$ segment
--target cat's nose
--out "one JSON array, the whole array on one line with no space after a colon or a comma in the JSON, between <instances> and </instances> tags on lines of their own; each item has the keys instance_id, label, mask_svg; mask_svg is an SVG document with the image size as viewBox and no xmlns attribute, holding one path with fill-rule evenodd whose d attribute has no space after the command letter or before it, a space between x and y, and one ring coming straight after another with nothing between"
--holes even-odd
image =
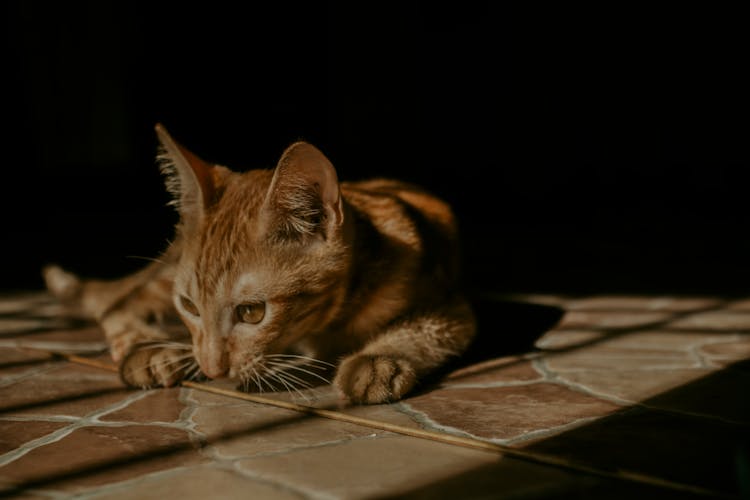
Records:
<instances>
[{"instance_id":1,"label":"cat's nose","mask_svg":"<svg viewBox=\"0 0 750 500\"><path fill-rule=\"evenodd\" d=\"M203 353L199 357L199 364L202 372L210 378L214 379L226 376L229 370L229 363L228 354L222 350L212 350L207 353Z\"/></svg>"},{"instance_id":2,"label":"cat's nose","mask_svg":"<svg viewBox=\"0 0 750 500\"><path fill-rule=\"evenodd\" d=\"M227 375L228 369L228 363L217 363L213 364L207 364L201 368L202 372L207 376L212 379L222 378Z\"/></svg>"},{"instance_id":3,"label":"cat's nose","mask_svg":"<svg viewBox=\"0 0 750 500\"><path fill-rule=\"evenodd\" d=\"M228 370L221 367L209 367L211 368L202 369L203 373L210 378L213 379L223 378L227 373Z\"/></svg>"}]
</instances>

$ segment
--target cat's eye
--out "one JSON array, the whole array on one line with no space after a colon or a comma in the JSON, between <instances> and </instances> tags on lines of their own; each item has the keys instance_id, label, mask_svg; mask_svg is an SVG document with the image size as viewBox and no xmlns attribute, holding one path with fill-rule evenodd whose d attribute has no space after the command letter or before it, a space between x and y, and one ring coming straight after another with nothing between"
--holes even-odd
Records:
<instances>
[{"instance_id":1,"label":"cat's eye","mask_svg":"<svg viewBox=\"0 0 750 500\"><path fill-rule=\"evenodd\" d=\"M191 300L184 296L180 296L180 303L184 310L190 314L194 316L200 316L199 312L196 306Z\"/></svg>"},{"instance_id":2,"label":"cat's eye","mask_svg":"<svg viewBox=\"0 0 750 500\"><path fill-rule=\"evenodd\" d=\"M256 302L254 303L249 303L238 305L235 310L236 321L240 322L254 324L260 323L264 319L266 306L265 302Z\"/></svg>"}]
</instances>

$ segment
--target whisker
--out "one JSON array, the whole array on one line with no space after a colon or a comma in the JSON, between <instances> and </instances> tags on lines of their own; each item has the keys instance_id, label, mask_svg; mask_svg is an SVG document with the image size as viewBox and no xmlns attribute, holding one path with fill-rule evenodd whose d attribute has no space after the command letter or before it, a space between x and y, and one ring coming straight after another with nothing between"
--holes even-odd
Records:
<instances>
[{"instance_id":1,"label":"whisker","mask_svg":"<svg viewBox=\"0 0 750 500\"><path fill-rule=\"evenodd\" d=\"M201 374L200 366L196 363L198 362L193 361L191 368L187 371L187 380L196 380Z\"/></svg>"},{"instance_id":2,"label":"whisker","mask_svg":"<svg viewBox=\"0 0 750 500\"><path fill-rule=\"evenodd\" d=\"M284 364L284 365L277 363L278 362L269 361L269 364L276 366L283 366L291 370L296 370L300 372L305 373L318 379L328 384L332 382L321 375L306 369L296 365L288 365Z\"/></svg>"},{"instance_id":3,"label":"whisker","mask_svg":"<svg viewBox=\"0 0 750 500\"><path fill-rule=\"evenodd\" d=\"M300 378L293 374L287 371L284 371L286 367L274 363L274 366L282 368L282 371L276 373L282 373L291 380L293 380L300 385L306 388L311 388L312 384L305 380Z\"/></svg>"},{"instance_id":4,"label":"whisker","mask_svg":"<svg viewBox=\"0 0 750 500\"><path fill-rule=\"evenodd\" d=\"M190 369L186 372L188 373L192 373L198 371L200 371L201 368L197 361L194 358L190 360Z\"/></svg>"},{"instance_id":5,"label":"whisker","mask_svg":"<svg viewBox=\"0 0 750 500\"><path fill-rule=\"evenodd\" d=\"M183 373L183 377L184 379L184 374L186 369L192 366L193 362L189 360L187 360L181 364L174 369L170 374L171 375L175 374L182 370Z\"/></svg>"},{"instance_id":6,"label":"whisker","mask_svg":"<svg viewBox=\"0 0 750 500\"><path fill-rule=\"evenodd\" d=\"M295 391L301 397L306 400L308 400L299 389L292 384L279 373L272 370L268 370L270 371L266 372L268 376L282 384L289 394L293 396L292 391Z\"/></svg>"},{"instance_id":7,"label":"whisker","mask_svg":"<svg viewBox=\"0 0 750 500\"><path fill-rule=\"evenodd\" d=\"M283 362L281 363L268 361L283 371L276 372L278 376L282 377L291 384L297 387L301 387L307 393L302 395L305 400L308 404L317 400L320 396L319 391L313 386L312 382L303 379L299 377L287 370L289 368L299 368L299 367L289 363Z\"/></svg>"},{"instance_id":8,"label":"whisker","mask_svg":"<svg viewBox=\"0 0 750 500\"><path fill-rule=\"evenodd\" d=\"M162 367L166 367L170 369L170 375L176 373L180 370L183 370L195 363L194 359L188 359L186 356L185 358L174 360L163 360L162 362L153 364L147 363L132 370L133 373L141 372L145 372L152 376L154 375L154 370ZM173 368L170 367L173 365L178 365Z\"/></svg>"},{"instance_id":9,"label":"whisker","mask_svg":"<svg viewBox=\"0 0 750 500\"><path fill-rule=\"evenodd\" d=\"M263 393L264 391L262 384L263 379L261 376L254 367L251 367L252 373L253 371L255 381L257 386L260 393Z\"/></svg>"},{"instance_id":10,"label":"whisker","mask_svg":"<svg viewBox=\"0 0 750 500\"><path fill-rule=\"evenodd\" d=\"M289 389L290 386L305 402L309 403L311 402L311 398L305 394L299 389L298 385L300 385L306 389L310 386L300 379L294 380L297 377L290 378L287 372L273 370L269 370L269 373L273 374L274 378L282 383L286 387L288 392L294 397L294 396Z\"/></svg>"},{"instance_id":11,"label":"whisker","mask_svg":"<svg viewBox=\"0 0 750 500\"><path fill-rule=\"evenodd\" d=\"M336 368L336 365L325 361L310 357L306 356L290 354L270 354L265 356L267 359L278 358L287 358L304 360L310 363L305 363L310 365L319 364L324 365L332 368Z\"/></svg>"},{"instance_id":12,"label":"whisker","mask_svg":"<svg viewBox=\"0 0 750 500\"><path fill-rule=\"evenodd\" d=\"M187 354L179 357L175 359L171 359L163 360L157 363L149 362L141 366L136 367L133 371L135 372L140 371L148 371L152 369L179 363L187 360L188 363L195 363L192 354Z\"/></svg>"},{"instance_id":13,"label":"whisker","mask_svg":"<svg viewBox=\"0 0 750 500\"><path fill-rule=\"evenodd\" d=\"M149 362L148 365L152 367L157 367L168 366L174 364L180 363L186 360L194 362L194 357L190 354L186 354L175 358L162 360L156 363Z\"/></svg>"},{"instance_id":14,"label":"whisker","mask_svg":"<svg viewBox=\"0 0 750 500\"><path fill-rule=\"evenodd\" d=\"M256 374L249 373L251 368L243 370L240 374L240 378L242 382L242 387L245 392L250 392L251 384L255 386L257 391L262 392L261 386Z\"/></svg>"},{"instance_id":15,"label":"whisker","mask_svg":"<svg viewBox=\"0 0 750 500\"><path fill-rule=\"evenodd\" d=\"M301 379L288 371L282 371L277 374L284 377L291 382L293 381L304 389L306 393L311 393L310 397L305 396L305 400L309 403L316 401L320 396L320 392L309 382L305 380Z\"/></svg>"}]
</instances>

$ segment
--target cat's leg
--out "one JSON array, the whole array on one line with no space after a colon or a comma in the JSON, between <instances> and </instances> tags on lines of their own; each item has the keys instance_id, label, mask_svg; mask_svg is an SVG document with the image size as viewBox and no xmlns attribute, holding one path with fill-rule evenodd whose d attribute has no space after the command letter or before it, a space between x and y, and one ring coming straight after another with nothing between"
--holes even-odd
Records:
<instances>
[{"instance_id":1,"label":"cat's leg","mask_svg":"<svg viewBox=\"0 0 750 500\"><path fill-rule=\"evenodd\" d=\"M149 388L158 386L171 387L187 377L200 375L200 370L194 357L190 337L183 325L175 332L170 333L159 317L174 315L174 311L171 297L173 280L172 270L166 268L161 274L139 288L110 310L101 318L100 323L109 344L112 358L120 364L120 376L126 384L134 387Z\"/></svg>"},{"instance_id":2,"label":"cat's leg","mask_svg":"<svg viewBox=\"0 0 750 500\"><path fill-rule=\"evenodd\" d=\"M362 350L344 359L340 365L333 384L354 403L373 404L399 400L414 387L418 379L439 367L450 358L464 352L475 334L475 318L469 305L463 298L455 298L444 306L414 314L389 326L387 330L368 343Z\"/></svg>"},{"instance_id":3,"label":"cat's leg","mask_svg":"<svg viewBox=\"0 0 750 500\"><path fill-rule=\"evenodd\" d=\"M170 258L173 252L169 252L162 259L156 260L138 271L118 279L106 280L81 279L73 273L65 270L56 265L50 265L45 267L42 272L48 290L56 297L75 309L80 315L99 321L110 310L144 285L163 273L164 268L173 265Z\"/></svg>"},{"instance_id":4,"label":"cat's leg","mask_svg":"<svg viewBox=\"0 0 750 500\"><path fill-rule=\"evenodd\" d=\"M171 296L175 263L165 260L159 260L139 271L123 278L110 281L84 280L56 266L48 266L43 272L48 289L59 298L78 308L82 314L96 320L102 328L109 345L112 359L118 363L134 344L138 342L158 340L165 340L170 337L156 325L166 316L173 312Z\"/></svg>"},{"instance_id":5,"label":"cat's leg","mask_svg":"<svg viewBox=\"0 0 750 500\"><path fill-rule=\"evenodd\" d=\"M154 341L169 341L170 336L163 326L164 319L175 315L172 299L173 269L169 267L165 267L149 280L139 286L110 306L102 313L98 320L108 342L112 359L119 363L135 344Z\"/></svg>"},{"instance_id":6,"label":"cat's leg","mask_svg":"<svg viewBox=\"0 0 750 500\"><path fill-rule=\"evenodd\" d=\"M56 265L47 266L42 270L47 287L52 294L76 309L81 314L97 321L104 331L114 361L120 361L134 343L170 338L158 325L167 317L176 315L171 297L173 280L177 262L181 253L181 239L172 243L165 253L137 272L118 279L106 281L98 280L84 280Z\"/></svg>"},{"instance_id":7,"label":"cat's leg","mask_svg":"<svg viewBox=\"0 0 750 500\"><path fill-rule=\"evenodd\" d=\"M192 346L188 335L174 335L165 329L165 321L175 314L171 296L174 271L175 252L170 252L162 258L134 274L113 281L81 280L75 275L55 266L49 266L42 271L49 290L56 296L77 308L82 314L97 320L105 335L112 359L120 364L121 377L129 385L139 387L168 386L176 385L185 375L199 374L192 352Z\"/></svg>"}]
</instances>

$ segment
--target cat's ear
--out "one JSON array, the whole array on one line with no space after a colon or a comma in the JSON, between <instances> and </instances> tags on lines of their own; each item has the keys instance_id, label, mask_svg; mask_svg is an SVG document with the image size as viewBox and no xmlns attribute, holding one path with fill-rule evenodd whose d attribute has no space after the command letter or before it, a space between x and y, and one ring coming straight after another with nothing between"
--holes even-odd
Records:
<instances>
[{"instance_id":1,"label":"cat's ear","mask_svg":"<svg viewBox=\"0 0 750 500\"><path fill-rule=\"evenodd\" d=\"M304 142L296 142L286 149L278 163L264 203L264 209L268 218L274 227L274 231L284 236L295 238L307 235L320 234L325 238L342 225L344 217L343 206L337 175L333 166L323 153L311 144Z\"/></svg>"},{"instance_id":2,"label":"cat's ear","mask_svg":"<svg viewBox=\"0 0 750 500\"><path fill-rule=\"evenodd\" d=\"M175 205L179 211L183 228L191 229L197 226L208 208L216 202L220 193L222 181L230 172L225 168L210 164L206 162L175 141L161 124L154 126L161 146L158 158L160 167L164 175L167 188L174 198L171 204Z\"/></svg>"}]
</instances>

